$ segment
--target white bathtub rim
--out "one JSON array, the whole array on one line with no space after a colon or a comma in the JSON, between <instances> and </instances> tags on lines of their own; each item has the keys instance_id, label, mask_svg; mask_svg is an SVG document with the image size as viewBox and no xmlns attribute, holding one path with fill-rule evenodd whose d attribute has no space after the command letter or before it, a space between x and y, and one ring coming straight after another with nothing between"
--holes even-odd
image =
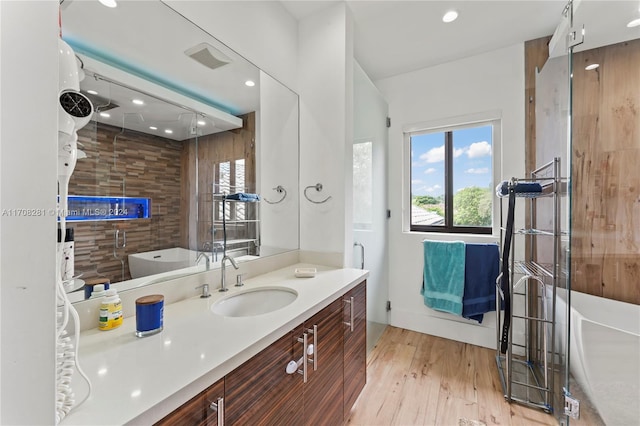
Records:
<instances>
[{"instance_id":1,"label":"white bathtub rim","mask_svg":"<svg viewBox=\"0 0 640 426\"><path fill-rule=\"evenodd\" d=\"M190 260L190 255L194 255L194 260L198 252L191 250L179 247L170 248L129 254L128 257L132 257L149 261L156 262L172 261L183 260ZM159 259L152 257L158 255L164 255L168 255L165 258ZM177 254L178 256L171 257L172 254Z\"/></svg>"},{"instance_id":2,"label":"white bathtub rim","mask_svg":"<svg viewBox=\"0 0 640 426\"><path fill-rule=\"evenodd\" d=\"M628 332L636 335L640 335L640 309L637 305L629 303L592 295L574 290L571 290L571 309L580 313L583 318L600 325ZM565 294L559 292L559 295L564 298ZM596 307L595 303L599 304Z\"/></svg>"},{"instance_id":3,"label":"white bathtub rim","mask_svg":"<svg viewBox=\"0 0 640 426\"><path fill-rule=\"evenodd\" d=\"M599 400L600 396L595 393L602 393L593 389L594 385L590 379L593 374L598 374L595 369L599 367L591 365L585 351L584 333L583 324L588 323L635 338L640 339L640 333L634 332L636 324L632 324L634 317L640 318L640 306L616 301L578 292L572 291L571 307L570 362L570 370L576 381L605 422L613 420L620 414L616 410L612 416L610 400ZM594 313L600 321L585 317L585 310L587 315ZM566 310L565 294L560 293L563 302ZM604 305L600 307L596 303ZM607 322L602 321L604 318Z\"/></svg>"}]
</instances>

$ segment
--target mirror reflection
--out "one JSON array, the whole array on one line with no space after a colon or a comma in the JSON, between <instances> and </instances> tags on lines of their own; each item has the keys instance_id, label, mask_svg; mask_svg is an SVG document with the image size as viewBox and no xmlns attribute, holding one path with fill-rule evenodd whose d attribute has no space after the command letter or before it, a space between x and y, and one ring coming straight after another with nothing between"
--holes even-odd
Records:
<instances>
[{"instance_id":1,"label":"mirror reflection","mask_svg":"<svg viewBox=\"0 0 640 426\"><path fill-rule=\"evenodd\" d=\"M108 282L120 291L218 267L224 254L242 262L298 248L298 100L297 95L160 2L124 2L117 8L108 10L96 2L66 1L62 8L63 37L75 51L84 75L80 89L92 101L95 111L91 123L78 132L78 162L69 183L71 209L86 213L67 223L73 230L74 253L72 267L76 279L66 284L73 302L88 298L92 284ZM130 214L132 199L148 203L149 214ZM114 213L107 217L92 214L105 206ZM125 32L114 34L109 28L131 28L137 36ZM153 23L143 17L153 15Z\"/></svg>"}]
</instances>

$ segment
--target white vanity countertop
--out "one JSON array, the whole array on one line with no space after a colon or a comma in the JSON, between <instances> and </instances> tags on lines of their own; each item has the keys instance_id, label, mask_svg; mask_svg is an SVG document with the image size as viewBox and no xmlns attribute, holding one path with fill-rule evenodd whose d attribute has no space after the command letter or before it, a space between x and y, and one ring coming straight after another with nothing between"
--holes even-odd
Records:
<instances>
[{"instance_id":1,"label":"white vanity countertop","mask_svg":"<svg viewBox=\"0 0 640 426\"><path fill-rule=\"evenodd\" d=\"M369 276L367 271L352 269L336 269L319 265L297 264L246 280L244 286L239 288L230 283L228 293L219 293L216 285L211 288L212 297L205 299L195 297L164 306L164 330L156 335L138 339L135 335L135 316L126 318L122 326L114 330L104 331L94 329L81 333L79 349L81 367L90 378L93 387L91 397L62 420L62 425L95 425L152 424L240 365ZM213 313L210 308L217 301L243 291L266 286L280 286L295 290L299 295L291 304L273 312L251 317L224 317ZM78 401L86 395L87 386L76 372L72 384ZM318 272L314 278L295 278L295 268L316 267Z\"/></svg>"}]
</instances>

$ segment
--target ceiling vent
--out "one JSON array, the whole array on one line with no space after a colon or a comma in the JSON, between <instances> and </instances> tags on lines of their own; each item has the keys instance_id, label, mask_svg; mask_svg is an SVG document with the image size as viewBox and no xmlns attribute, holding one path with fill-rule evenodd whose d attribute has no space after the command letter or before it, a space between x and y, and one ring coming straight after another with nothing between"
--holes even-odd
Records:
<instances>
[{"instance_id":1,"label":"ceiling vent","mask_svg":"<svg viewBox=\"0 0 640 426\"><path fill-rule=\"evenodd\" d=\"M103 97L87 93L82 93L87 96L95 107L96 111L103 112L119 107L119 105Z\"/></svg>"},{"instance_id":2,"label":"ceiling vent","mask_svg":"<svg viewBox=\"0 0 640 426\"><path fill-rule=\"evenodd\" d=\"M223 53L208 43L203 42L185 51L185 54L201 64L211 69L215 69L225 65L231 62L231 59Z\"/></svg>"}]
</instances>

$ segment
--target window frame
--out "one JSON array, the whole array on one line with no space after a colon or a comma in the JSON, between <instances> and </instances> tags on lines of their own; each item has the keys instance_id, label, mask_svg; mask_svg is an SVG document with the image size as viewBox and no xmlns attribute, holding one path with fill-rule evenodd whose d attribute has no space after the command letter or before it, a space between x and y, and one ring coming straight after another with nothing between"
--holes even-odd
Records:
<instances>
[{"instance_id":1,"label":"window frame","mask_svg":"<svg viewBox=\"0 0 640 426\"><path fill-rule=\"evenodd\" d=\"M475 226L453 225L453 146L452 135L453 131L476 127L491 125L492 129L491 181L490 188L494 187L499 176L497 172L500 164L499 155L501 148L501 117L499 112L490 112L427 123L419 123L403 127L405 154L404 195L405 217L403 229L407 232L450 234L492 235L496 221L497 202L492 203L492 215L491 224L487 226ZM412 205L412 176L411 137L428 133L445 133L445 139L445 182L445 225L412 225L411 209Z\"/></svg>"}]
</instances>

